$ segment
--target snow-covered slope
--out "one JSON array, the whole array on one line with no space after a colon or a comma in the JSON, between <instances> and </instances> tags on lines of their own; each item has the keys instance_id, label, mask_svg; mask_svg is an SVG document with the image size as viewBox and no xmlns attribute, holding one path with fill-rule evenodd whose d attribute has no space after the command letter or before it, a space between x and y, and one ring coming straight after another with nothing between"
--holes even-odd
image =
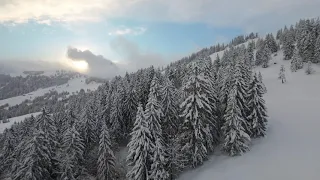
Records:
<instances>
[{"instance_id":1,"label":"snow-covered slope","mask_svg":"<svg viewBox=\"0 0 320 180\"><path fill-rule=\"evenodd\" d=\"M69 80L67 84L65 84L58 86L48 87L50 88L39 89L37 90L21 96L18 96L2 100L0 100L0 106L5 104L7 103L10 105L8 106L13 106L19 104L28 99L31 100L39 96L45 95L43 94L48 93L51 91L55 90L59 93L66 91L70 93L74 92L79 91L83 88L86 92L87 89L94 90L101 84L93 82L92 82L88 84L85 83L85 78L76 78L74 79Z\"/></svg>"},{"instance_id":2,"label":"snow-covered slope","mask_svg":"<svg viewBox=\"0 0 320 180\"><path fill-rule=\"evenodd\" d=\"M217 55L221 58L223 55L225 51L224 49L223 51L221 51L211 54L210 56L213 61L217 58ZM234 47L236 47L240 46L245 45L245 47L247 47L250 41L251 43L253 41L257 42L258 38L257 38L250 40L244 43L240 44L236 46ZM229 49L227 46L226 50Z\"/></svg>"},{"instance_id":3,"label":"snow-covered slope","mask_svg":"<svg viewBox=\"0 0 320 180\"><path fill-rule=\"evenodd\" d=\"M261 71L268 91L265 97L268 109L269 121L269 127L266 138L254 140L250 151L239 157L229 157L225 155L213 155L203 166L185 173L179 178L182 180L268 180L274 179L291 180L315 180L320 178L320 156L319 152L320 146L319 141L320 133L319 129L320 125L319 115L318 115L320 100L320 67L315 65L312 66L316 72L311 75L306 75L303 69L295 73L291 73L290 68L290 61L286 61L282 60L282 52L278 52L278 56L274 57L270 64L270 68L258 68L257 71ZM287 84L282 84L277 78L281 64L285 65L286 72Z\"/></svg>"},{"instance_id":4,"label":"snow-covered slope","mask_svg":"<svg viewBox=\"0 0 320 180\"><path fill-rule=\"evenodd\" d=\"M40 112L36 112L36 113L27 114L22 116L14 117L9 119L9 122L5 123L1 123L3 122L1 120L0 127L0 133L2 133L6 128L10 128L16 121L17 123L22 121L26 119L25 118L31 117L31 115L36 116L40 114Z\"/></svg>"}]
</instances>

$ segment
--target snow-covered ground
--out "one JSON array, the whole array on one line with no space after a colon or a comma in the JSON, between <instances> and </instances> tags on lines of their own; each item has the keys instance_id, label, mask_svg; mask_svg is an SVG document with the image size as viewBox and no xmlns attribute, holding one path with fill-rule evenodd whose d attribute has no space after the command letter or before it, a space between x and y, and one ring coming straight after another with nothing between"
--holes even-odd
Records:
<instances>
[{"instance_id":1,"label":"snow-covered ground","mask_svg":"<svg viewBox=\"0 0 320 180\"><path fill-rule=\"evenodd\" d=\"M13 106L19 104L28 99L31 100L39 96L43 96L44 94L54 90L58 92L59 93L66 91L70 93L74 92L79 91L84 88L85 92L87 89L93 90L97 89L99 85L102 85L100 83L92 82L88 84L85 83L85 78L77 78L69 80L67 84L62 84L64 85L50 87L42 89L42 88L39 89L35 91L28 93L24 95L14 97L2 100L0 100L0 106L5 104L7 103L10 105L8 106Z\"/></svg>"},{"instance_id":2,"label":"snow-covered ground","mask_svg":"<svg viewBox=\"0 0 320 180\"><path fill-rule=\"evenodd\" d=\"M35 116L35 117L40 114L40 112L36 112L36 113L27 114L22 116L14 117L9 119L9 122L5 123L1 123L3 122L1 120L0 127L0 133L2 133L6 128L10 128L16 121L17 123L22 121L26 119L25 118L31 117L31 115Z\"/></svg>"},{"instance_id":3,"label":"snow-covered ground","mask_svg":"<svg viewBox=\"0 0 320 180\"><path fill-rule=\"evenodd\" d=\"M265 99L267 104L269 119L269 127L266 138L258 139L253 141L250 152L238 157L229 157L225 155L214 155L200 167L185 173L179 178L182 180L268 180L274 179L291 180L315 180L320 178L320 146L319 142L320 133L319 129L320 123L318 111L320 102L320 67L314 64L313 67L316 72L311 75L306 75L304 69L298 70L299 71L291 74L290 67L291 60L287 61L282 60L282 52L278 52L278 56L274 57L270 64L270 68L258 68L257 71L261 71L268 91L265 95ZM282 84L278 78L280 66L285 64L287 83Z\"/></svg>"},{"instance_id":4,"label":"snow-covered ground","mask_svg":"<svg viewBox=\"0 0 320 180\"><path fill-rule=\"evenodd\" d=\"M223 56L225 50L222 51L221 51L211 54L210 56L213 61L217 58L217 54L220 58ZM255 41L255 44L257 42L258 38L257 38L250 40L244 43L240 44L234 47L242 46L240 45L245 45L245 47L247 47L249 43L250 42ZM227 46L226 50L229 49Z\"/></svg>"}]
</instances>

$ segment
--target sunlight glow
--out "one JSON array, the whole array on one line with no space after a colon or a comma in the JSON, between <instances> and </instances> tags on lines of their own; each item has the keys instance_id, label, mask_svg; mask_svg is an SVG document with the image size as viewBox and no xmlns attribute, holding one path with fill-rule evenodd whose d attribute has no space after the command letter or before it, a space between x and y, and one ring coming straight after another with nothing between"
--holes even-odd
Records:
<instances>
[{"instance_id":1,"label":"sunlight glow","mask_svg":"<svg viewBox=\"0 0 320 180\"><path fill-rule=\"evenodd\" d=\"M87 62L85 61L71 61L72 65L72 69L73 67L76 71L81 72L86 72L88 70L89 66Z\"/></svg>"}]
</instances>

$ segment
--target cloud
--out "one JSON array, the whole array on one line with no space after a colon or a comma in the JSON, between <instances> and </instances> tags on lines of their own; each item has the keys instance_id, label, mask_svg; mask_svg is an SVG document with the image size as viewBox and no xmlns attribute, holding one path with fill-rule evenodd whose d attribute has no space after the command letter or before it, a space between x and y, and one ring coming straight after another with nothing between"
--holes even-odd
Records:
<instances>
[{"instance_id":1,"label":"cloud","mask_svg":"<svg viewBox=\"0 0 320 180\"><path fill-rule=\"evenodd\" d=\"M137 27L133 28L124 28L118 29L114 31L109 32L108 35L112 36L113 35L140 35L145 33L147 29L144 27Z\"/></svg>"},{"instance_id":2,"label":"cloud","mask_svg":"<svg viewBox=\"0 0 320 180\"><path fill-rule=\"evenodd\" d=\"M84 61L88 63L89 69L88 74L90 75L104 77L111 77L119 74L120 72L118 67L111 61L105 58L101 55L96 55L94 54L89 50L82 51L76 48L70 47L68 47L67 54L67 58L73 61L80 61L78 62Z\"/></svg>"},{"instance_id":3,"label":"cloud","mask_svg":"<svg viewBox=\"0 0 320 180\"><path fill-rule=\"evenodd\" d=\"M131 41L121 36L119 36L114 39L110 44L111 49L116 52L120 55L122 56L122 61L121 68L127 71L131 72L136 70L140 68L145 68L150 66L153 65L156 67L164 65L169 62L164 59L167 59L160 54L154 52L146 51L142 51L138 45Z\"/></svg>"},{"instance_id":4,"label":"cloud","mask_svg":"<svg viewBox=\"0 0 320 180\"><path fill-rule=\"evenodd\" d=\"M266 1L256 0L227 0L223 1L217 0L121 0L91 0L89 4L87 0L65 0L62 2L54 0L30 0L26 1L20 0L2 0L0 4L0 21L12 21L16 23L26 22L31 19L44 23L55 21L62 22L83 22L92 21L97 22L111 18L123 18L141 21L162 22L197 23L205 23L217 27L240 27L247 31L254 30L267 30L286 23L292 23L301 18L313 17L318 16L318 8L320 5L320 0L270 0ZM121 30L118 34L128 33L130 30Z\"/></svg>"}]
</instances>

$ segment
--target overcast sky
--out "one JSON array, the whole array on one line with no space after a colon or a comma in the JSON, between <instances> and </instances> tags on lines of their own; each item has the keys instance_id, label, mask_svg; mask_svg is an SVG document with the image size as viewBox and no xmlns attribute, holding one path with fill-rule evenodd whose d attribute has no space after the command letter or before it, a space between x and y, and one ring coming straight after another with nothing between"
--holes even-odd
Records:
<instances>
[{"instance_id":1,"label":"overcast sky","mask_svg":"<svg viewBox=\"0 0 320 180\"><path fill-rule=\"evenodd\" d=\"M301 18L319 17L320 0L206 0L80 0L0 0L0 60L21 60L64 61L71 58L67 56L68 48L72 47L82 52L88 50L96 60L108 64L110 60L116 63L130 65L131 69L137 68L153 64L160 65L178 59L203 47L209 46L219 42L226 42L235 36L253 31L261 34L274 31L286 24L293 24Z\"/></svg>"}]
</instances>

